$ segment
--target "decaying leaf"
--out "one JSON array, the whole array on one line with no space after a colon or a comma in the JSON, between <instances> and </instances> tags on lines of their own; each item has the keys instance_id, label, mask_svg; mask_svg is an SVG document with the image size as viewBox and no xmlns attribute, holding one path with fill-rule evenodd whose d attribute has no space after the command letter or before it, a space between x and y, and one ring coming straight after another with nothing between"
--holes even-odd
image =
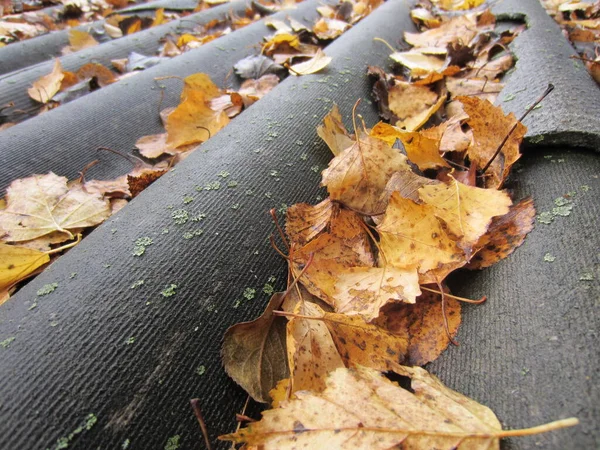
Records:
<instances>
[{"instance_id":1,"label":"decaying leaf","mask_svg":"<svg viewBox=\"0 0 600 450\"><path fill-rule=\"evenodd\" d=\"M398 139L402 142L407 155L410 161L417 165L420 170L435 169L443 167L449 167L449 165L442 157L439 148L439 139L432 138L422 132L413 132L402 130L391 125L380 122L372 128L370 135L384 141L391 145Z\"/></svg>"},{"instance_id":2,"label":"decaying leaf","mask_svg":"<svg viewBox=\"0 0 600 450\"><path fill-rule=\"evenodd\" d=\"M464 111L469 117L467 123L473 131L473 143L467 151L471 162L481 169L489 162L504 139L509 133L517 121L516 117L511 113L505 116L500 108L496 107L486 100L481 100L475 97L459 97L458 100L462 103ZM485 187L500 188L507 177L513 164L520 158L519 146L527 130L523 124L519 123L502 147L500 154L493 162L486 173Z\"/></svg>"},{"instance_id":3,"label":"decaying leaf","mask_svg":"<svg viewBox=\"0 0 600 450\"><path fill-rule=\"evenodd\" d=\"M414 303L418 295L420 295L419 280L416 268L376 267L350 267L336 273L337 279L335 283L334 300L334 308L336 312L348 315L360 315L367 323L377 318L382 307L392 302Z\"/></svg>"},{"instance_id":4,"label":"decaying leaf","mask_svg":"<svg viewBox=\"0 0 600 450\"><path fill-rule=\"evenodd\" d=\"M279 307L283 300L283 293L276 293L272 297L264 313L257 320L239 323L231 327L226 331L222 348L222 354L223 364L228 375L247 391L257 402L269 402L269 391L275 387L278 381L289 376L286 347L286 318L273 315L273 311Z\"/></svg>"},{"instance_id":5,"label":"decaying leaf","mask_svg":"<svg viewBox=\"0 0 600 450\"><path fill-rule=\"evenodd\" d=\"M533 228L535 216L535 210L532 199L527 198L510 207L509 212L502 216L493 218L486 234L483 235L475 245L476 252L467 267L473 269L480 269L488 267L510 255L513 251L523 243L526 236Z\"/></svg>"},{"instance_id":6,"label":"decaying leaf","mask_svg":"<svg viewBox=\"0 0 600 450\"><path fill-rule=\"evenodd\" d=\"M87 32L75 29L71 29L68 34L69 44L70 44L67 48L69 52L75 52L98 45L99 43Z\"/></svg>"},{"instance_id":7,"label":"decaying leaf","mask_svg":"<svg viewBox=\"0 0 600 450\"><path fill-rule=\"evenodd\" d=\"M0 228L6 232L5 241L10 242L28 241L55 232L61 232L63 242L74 237L72 230L97 225L109 217L110 213L109 203L98 195L86 193L81 185L75 184L68 187L66 178L58 176L51 172L45 175L35 175L31 177L13 181L7 190L7 207L0 212Z\"/></svg>"},{"instance_id":8,"label":"decaying leaf","mask_svg":"<svg viewBox=\"0 0 600 450\"><path fill-rule=\"evenodd\" d=\"M456 336L461 320L461 303L449 297L445 298L445 308L443 308L440 294L424 290L413 305L396 305L384 313L383 320L386 329L393 334L407 337L408 345L405 364L421 366L436 359L450 345L450 339L446 331L444 320L446 319L451 338Z\"/></svg>"},{"instance_id":9,"label":"decaying leaf","mask_svg":"<svg viewBox=\"0 0 600 450\"><path fill-rule=\"evenodd\" d=\"M44 104L48 103L61 88L61 83L64 77L61 64L59 59L56 59L51 73L43 76L32 84L32 87L27 90L28 94L33 100Z\"/></svg>"},{"instance_id":10,"label":"decaying leaf","mask_svg":"<svg viewBox=\"0 0 600 450\"><path fill-rule=\"evenodd\" d=\"M2 293L4 293L18 282L26 278L51 259L47 253L32 249L18 246L8 245L0 242L0 280L0 306L9 296Z\"/></svg>"},{"instance_id":11,"label":"decaying leaf","mask_svg":"<svg viewBox=\"0 0 600 450\"><path fill-rule=\"evenodd\" d=\"M326 186L332 199L339 201L351 209L370 215L381 214L385 208L385 200L382 196L386 185L393 173L404 170L410 170L406 157L383 141L368 136L359 138L355 143L334 158L323 172L322 177L322 185Z\"/></svg>"},{"instance_id":12,"label":"decaying leaf","mask_svg":"<svg viewBox=\"0 0 600 450\"><path fill-rule=\"evenodd\" d=\"M339 206L327 198L315 206L304 203L300 203L293 205L286 210L286 233L292 242L302 245L306 244L329 226L333 216L339 212Z\"/></svg>"},{"instance_id":13,"label":"decaying leaf","mask_svg":"<svg viewBox=\"0 0 600 450\"><path fill-rule=\"evenodd\" d=\"M263 412L262 421L252 423L232 434L221 436L220 439L262 448L266 450L275 449L279 450L301 448L360 449L385 450L396 447L428 449L499 449L499 439L505 435L497 418L490 409L444 386L437 378L418 367L411 368L397 365L395 369L399 374L410 377L413 393L388 380L378 372L364 367L357 367L350 369L340 368L331 373L326 381L327 387L322 393L296 392L296 398L281 404L280 408ZM548 425L548 430L576 424L577 419L568 419Z\"/></svg>"},{"instance_id":14,"label":"decaying leaf","mask_svg":"<svg viewBox=\"0 0 600 450\"><path fill-rule=\"evenodd\" d=\"M332 58L327 56L319 49L313 57L307 61L295 64L289 67L290 71L293 75L306 75L313 74L320 71L326 67L331 62Z\"/></svg>"},{"instance_id":15,"label":"decaying leaf","mask_svg":"<svg viewBox=\"0 0 600 450\"><path fill-rule=\"evenodd\" d=\"M448 273L466 263L466 258L464 253L447 233L435 215L435 207L425 204L417 204L411 200L405 199L395 192L390 197L389 204L382 221L377 228L381 238L380 245L388 263L401 268L417 267L421 283L442 281Z\"/></svg>"},{"instance_id":16,"label":"decaying leaf","mask_svg":"<svg viewBox=\"0 0 600 450\"><path fill-rule=\"evenodd\" d=\"M451 182L424 186L419 189L419 196L424 203L433 207L435 216L444 221L448 231L458 238L458 243L469 255L473 246L486 231L491 221L492 217L501 216L507 213L512 202L506 193L492 189L485 189L468 186L452 178Z\"/></svg>"},{"instance_id":17,"label":"decaying leaf","mask_svg":"<svg viewBox=\"0 0 600 450\"><path fill-rule=\"evenodd\" d=\"M308 319L301 317L291 317L287 325L287 339L288 359L290 370L290 377L292 384L292 392L307 390L318 392L325 389L325 380L329 372L344 366L342 359L334 343L331 335L326 325L321 321ZM321 317L324 312L319 306L309 301L310 294L303 290L292 290L288 296L296 296L297 304L292 313L304 316Z\"/></svg>"},{"instance_id":18,"label":"decaying leaf","mask_svg":"<svg viewBox=\"0 0 600 450\"><path fill-rule=\"evenodd\" d=\"M349 135L344 125L337 105L334 105L332 109L323 119L323 124L317 127L317 133L327 144L335 157L344 150L353 145L354 141Z\"/></svg>"}]
</instances>

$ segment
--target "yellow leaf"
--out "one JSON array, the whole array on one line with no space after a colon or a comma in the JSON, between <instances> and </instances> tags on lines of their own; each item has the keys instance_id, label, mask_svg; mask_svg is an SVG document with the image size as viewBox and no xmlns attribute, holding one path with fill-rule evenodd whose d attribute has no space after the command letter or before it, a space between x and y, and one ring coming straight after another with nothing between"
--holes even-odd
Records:
<instances>
[{"instance_id":1,"label":"yellow leaf","mask_svg":"<svg viewBox=\"0 0 600 450\"><path fill-rule=\"evenodd\" d=\"M51 73L41 77L40 79L36 80L28 90L28 95L34 100L44 104L48 103L61 88L61 83L64 77L61 65L59 59L56 59Z\"/></svg>"},{"instance_id":2,"label":"yellow leaf","mask_svg":"<svg viewBox=\"0 0 600 450\"><path fill-rule=\"evenodd\" d=\"M317 134L326 142L332 153L336 156L347 148L353 145L354 141L350 138L344 125L337 105L334 105L332 109L323 119L323 124L317 127Z\"/></svg>"},{"instance_id":3,"label":"yellow leaf","mask_svg":"<svg viewBox=\"0 0 600 450\"><path fill-rule=\"evenodd\" d=\"M404 170L410 170L405 156L381 140L367 136L360 139L333 159L322 175L322 185L326 186L332 199L341 202L350 208L367 215L381 214L385 209L386 203L382 196L386 185L393 173Z\"/></svg>"},{"instance_id":4,"label":"yellow leaf","mask_svg":"<svg viewBox=\"0 0 600 450\"><path fill-rule=\"evenodd\" d=\"M178 39L176 44L178 48L182 48L186 46L189 42L200 41L197 37L187 33L183 33Z\"/></svg>"},{"instance_id":5,"label":"yellow leaf","mask_svg":"<svg viewBox=\"0 0 600 450\"><path fill-rule=\"evenodd\" d=\"M186 77L184 86L181 96L182 101L172 113L168 115L165 127L168 134L166 144L170 147L176 148L187 145L203 142L213 136L230 121L225 111L216 111L210 108L210 101L221 93L220 89L214 84L206 74L199 73Z\"/></svg>"},{"instance_id":6,"label":"yellow leaf","mask_svg":"<svg viewBox=\"0 0 600 450\"><path fill-rule=\"evenodd\" d=\"M304 62L296 64L290 66L290 72L294 75L305 75L312 74L318 72L323 69L331 62L332 58L327 56L319 49L315 55L310 59Z\"/></svg>"},{"instance_id":7,"label":"yellow leaf","mask_svg":"<svg viewBox=\"0 0 600 450\"><path fill-rule=\"evenodd\" d=\"M439 149L439 139L434 139L427 136L422 132L413 132L405 131L393 126L380 122L371 130L371 136L381 139L392 145L396 139L400 139L406 151L409 160L417 165L420 170L434 169L442 167L449 167L448 163L442 158Z\"/></svg>"},{"instance_id":8,"label":"yellow leaf","mask_svg":"<svg viewBox=\"0 0 600 450\"><path fill-rule=\"evenodd\" d=\"M442 23L439 27L420 33L415 33L405 32L404 37L406 42L415 47L441 47L446 48L450 43L461 42L467 45L478 33L477 22L477 18L476 14L471 14L460 15L452 18Z\"/></svg>"},{"instance_id":9,"label":"yellow leaf","mask_svg":"<svg viewBox=\"0 0 600 450\"><path fill-rule=\"evenodd\" d=\"M156 12L155 17L152 24L151 23L151 27L157 26L167 22L164 15L164 8L160 8L156 10Z\"/></svg>"},{"instance_id":10,"label":"yellow leaf","mask_svg":"<svg viewBox=\"0 0 600 450\"><path fill-rule=\"evenodd\" d=\"M452 178L452 182L425 186L419 189L419 194L424 203L433 207L435 216L443 220L450 232L459 239L459 244L470 255L471 248L487 230L492 218L496 216L501 216L507 213L512 202L506 193L492 189L485 189L468 186Z\"/></svg>"},{"instance_id":11,"label":"yellow leaf","mask_svg":"<svg viewBox=\"0 0 600 450\"><path fill-rule=\"evenodd\" d=\"M9 245L0 242L0 278L0 292L4 291L20 281L26 278L37 269L51 260L47 253L28 248ZM0 299L0 305L4 302Z\"/></svg>"},{"instance_id":12,"label":"yellow leaf","mask_svg":"<svg viewBox=\"0 0 600 450\"><path fill-rule=\"evenodd\" d=\"M399 193L394 192L391 196L384 218L377 228L381 238L380 245L388 263L400 268L417 267L421 283L441 281L451 271L465 264L466 260L464 253L442 227L434 213L436 208L426 204L418 204L410 200L402 198Z\"/></svg>"},{"instance_id":13,"label":"yellow leaf","mask_svg":"<svg viewBox=\"0 0 600 450\"><path fill-rule=\"evenodd\" d=\"M475 8L483 4L486 0L433 0L433 3L443 9L449 11L465 10Z\"/></svg>"},{"instance_id":14,"label":"yellow leaf","mask_svg":"<svg viewBox=\"0 0 600 450\"><path fill-rule=\"evenodd\" d=\"M7 190L7 208L0 212L0 229L4 230L7 235L4 239L9 242L28 241L57 231L63 234L63 241L74 238L72 232L77 229L96 225L104 221L110 214L109 203L98 195L86 193L78 183L67 188L67 179L51 172L46 175L35 175L31 177L13 181Z\"/></svg>"},{"instance_id":15,"label":"yellow leaf","mask_svg":"<svg viewBox=\"0 0 600 450\"><path fill-rule=\"evenodd\" d=\"M83 49L92 47L98 45L98 43L89 33L75 29L70 29L68 37L71 51L76 52Z\"/></svg>"},{"instance_id":16,"label":"yellow leaf","mask_svg":"<svg viewBox=\"0 0 600 450\"><path fill-rule=\"evenodd\" d=\"M265 450L288 450L301 448L338 450L386 450L391 448L481 450L499 449L499 439L505 436L512 436L553 430L577 424L578 420L573 418L555 422L530 430L511 430L504 432L499 421L490 409L446 387L436 377L417 367L412 368L396 365L395 369L399 374L410 377L412 392L402 388L376 371L363 367L349 369L341 368L332 372L326 380L327 388L322 393L298 392L295 399L282 403L280 408L263 412L262 420L254 422L232 434L224 435L220 439L259 447Z\"/></svg>"},{"instance_id":17,"label":"yellow leaf","mask_svg":"<svg viewBox=\"0 0 600 450\"><path fill-rule=\"evenodd\" d=\"M299 37L293 34L287 33L278 33L273 36L264 43L262 49L262 53L268 55L273 54L276 50L279 51L282 49L298 49L301 45Z\"/></svg>"},{"instance_id":18,"label":"yellow leaf","mask_svg":"<svg viewBox=\"0 0 600 450\"><path fill-rule=\"evenodd\" d=\"M342 313L350 316L359 315L367 322L377 319L381 308L391 302L414 303L420 293L418 276L416 268L401 269L393 267L351 267L335 273L336 277L334 296L334 308L337 313Z\"/></svg>"}]
</instances>

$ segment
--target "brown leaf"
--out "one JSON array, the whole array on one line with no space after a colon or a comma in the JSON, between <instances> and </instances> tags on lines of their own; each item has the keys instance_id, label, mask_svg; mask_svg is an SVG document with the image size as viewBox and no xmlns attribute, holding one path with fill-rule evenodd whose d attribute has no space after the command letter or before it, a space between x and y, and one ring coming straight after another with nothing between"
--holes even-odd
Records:
<instances>
[{"instance_id":1,"label":"brown leaf","mask_svg":"<svg viewBox=\"0 0 600 450\"><path fill-rule=\"evenodd\" d=\"M322 18L317 21L313 27L313 32L319 39L326 40L330 40L334 39L338 37L346 31L350 26L347 22L340 20L328 18Z\"/></svg>"},{"instance_id":2,"label":"brown leaf","mask_svg":"<svg viewBox=\"0 0 600 450\"><path fill-rule=\"evenodd\" d=\"M416 203L420 202L418 190L425 185L435 184L440 183L436 180L432 180L418 175L411 171L402 171L394 174L390 179L385 189L385 193L388 201L393 192L398 192L400 196L406 199L409 199Z\"/></svg>"},{"instance_id":3,"label":"brown leaf","mask_svg":"<svg viewBox=\"0 0 600 450\"><path fill-rule=\"evenodd\" d=\"M231 327L226 331L222 348L222 357L225 370L253 399L259 402L269 402L269 391L275 387L278 381L289 376L285 339L286 331L286 318L273 315L273 311L279 307L283 300L283 293L276 293L272 297L264 313L257 320L239 323Z\"/></svg>"},{"instance_id":4,"label":"brown leaf","mask_svg":"<svg viewBox=\"0 0 600 450\"><path fill-rule=\"evenodd\" d=\"M517 121L513 113L505 116L501 108L493 105L486 100L481 100L475 97L459 97L458 99L462 104L464 110L469 117L467 124L471 127L473 134L473 143L468 150L468 155L472 163L482 170L494 154L499 146ZM502 148L500 153L486 172L485 186L489 188L500 188L507 177L513 164L520 158L519 146L527 130L523 124L519 123Z\"/></svg>"},{"instance_id":5,"label":"brown leaf","mask_svg":"<svg viewBox=\"0 0 600 450\"><path fill-rule=\"evenodd\" d=\"M67 179L51 172L45 175L35 175L31 177L13 181L7 190L7 208L0 212L0 226L7 234L6 241L11 242L28 241L57 231L61 233L64 241L75 238L72 233L75 229L97 225L105 220L110 214L110 209L107 201L96 195L85 192L82 186L76 183L67 188Z\"/></svg>"},{"instance_id":6,"label":"brown leaf","mask_svg":"<svg viewBox=\"0 0 600 450\"><path fill-rule=\"evenodd\" d=\"M409 170L406 157L381 140L369 136L361 138L351 146L335 157L330 163L328 168L323 171L321 185L326 186L332 199L339 201L350 208L367 215L381 214L385 207L385 201L382 197L385 187L393 173L404 170Z\"/></svg>"},{"instance_id":7,"label":"brown leaf","mask_svg":"<svg viewBox=\"0 0 600 450\"><path fill-rule=\"evenodd\" d=\"M430 111L434 105L441 106L438 95L427 87L423 86L417 86L413 84L405 82L397 82L389 91L389 96L388 100L390 110L399 118L395 125L400 128L405 128L410 132L420 127L435 111Z\"/></svg>"},{"instance_id":8,"label":"brown leaf","mask_svg":"<svg viewBox=\"0 0 600 450\"><path fill-rule=\"evenodd\" d=\"M449 44L456 42L468 43L478 34L477 26L476 15L472 13L468 14L456 16L442 23L439 27L420 33L416 33L404 32L405 41L415 47L442 47L446 48Z\"/></svg>"},{"instance_id":9,"label":"brown leaf","mask_svg":"<svg viewBox=\"0 0 600 450\"><path fill-rule=\"evenodd\" d=\"M330 331L339 353L347 366L364 366L380 370L391 370L395 364L402 363L405 358L408 344L406 336L396 335L379 326L367 323L360 317L334 313L326 313L322 316L322 320Z\"/></svg>"},{"instance_id":10,"label":"brown leaf","mask_svg":"<svg viewBox=\"0 0 600 450\"><path fill-rule=\"evenodd\" d=\"M127 182L129 189L132 198L134 198L151 184L167 172L166 170L160 170L148 169L135 174L131 174L127 175Z\"/></svg>"},{"instance_id":11,"label":"brown leaf","mask_svg":"<svg viewBox=\"0 0 600 450\"><path fill-rule=\"evenodd\" d=\"M304 203L298 203L288 208L286 212L286 232L291 242L304 245L313 239L320 233L328 227L333 216L339 212L339 205L327 198L315 206Z\"/></svg>"},{"instance_id":12,"label":"brown leaf","mask_svg":"<svg viewBox=\"0 0 600 450\"><path fill-rule=\"evenodd\" d=\"M463 251L456 244L455 240L449 236L434 214L435 208L426 204L417 204L410 200L402 198L399 193L394 192L391 196L384 218L377 228L381 238L380 245L388 263L400 268L406 268L417 267L420 277L420 283L435 282L443 280L447 274L466 263L466 258Z\"/></svg>"},{"instance_id":13,"label":"brown leaf","mask_svg":"<svg viewBox=\"0 0 600 450\"><path fill-rule=\"evenodd\" d=\"M441 295L428 291L423 291L414 304L404 305L398 305L385 312L385 328L393 334L408 337L408 349L405 364L410 365L421 366L436 359L451 343L445 330L444 315L442 308ZM445 312L451 337L456 336L461 320L461 306L459 301L446 297Z\"/></svg>"},{"instance_id":14,"label":"brown leaf","mask_svg":"<svg viewBox=\"0 0 600 450\"><path fill-rule=\"evenodd\" d=\"M291 251L291 269L295 277L299 277L309 260L312 253L313 260L300 278L300 282L306 287L309 292L333 306L333 299L334 287L336 279L334 274L346 267L363 266L373 266L374 260L370 246L369 236L361 226L362 220L356 213L346 210L340 210L339 214L332 216L329 232L323 232L304 246L293 245Z\"/></svg>"},{"instance_id":15,"label":"brown leaf","mask_svg":"<svg viewBox=\"0 0 600 450\"><path fill-rule=\"evenodd\" d=\"M48 254L40 251L28 248L4 244L0 241L0 305L8 299L8 295L1 295L2 292L7 292L12 286L28 277L39 268L50 261Z\"/></svg>"},{"instance_id":16,"label":"brown leaf","mask_svg":"<svg viewBox=\"0 0 600 450\"><path fill-rule=\"evenodd\" d=\"M328 373L345 365L334 343L331 335L327 327L323 322L299 317L291 317L287 325L287 342L288 360L292 385L292 392L307 390L318 392L325 389L325 380ZM311 296L307 292L293 289L288 296L294 296L297 303L292 313L305 316L320 317L324 314L322 309L314 303L308 301Z\"/></svg>"},{"instance_id":17,"label":"brown leaf","mask_svg":"<svg viewBox=\"0 0 600 450\"><path fill-rule=\"evenodd\" d=\"M354 140L351 139L343 123L342 118L337 105L334 105L332 109L323 119L323 124L317 127L317 133L326 143L332 152L335 157L344 150L354 144Z\"/></svg>"},{"instance_id":18,"label":"brown leaf","mask_svg":"<svg viewBox=\"0 0 600 450\"><path fill-rule=\"evenodd\" d=\"M492 189L484 189L465 185L453 179L450 182L424 186L419 189L419 196L424 203L433 207L433 213L446 224L448 231L458 238L458 244L470 255L473 247L486 231L493 217L503 215L507 213L512 202L510 198L506 193Z\"/></svg>"},{"instance_id":19,"label":"brown leaf","mask_svg":"<svg viewBox=\"0 0 600 450\"><path fill-rule=\"evenodd\" d=\"M100 87L106 86L116 81L116 78L111 70L98 63L87 63L80 68L77 72L77 76L82 80L93 78L96 78Z\"/></svg>"},{"instance_id":20,"label":"brown leaf","mask_svg":"<svg viewBox=\"0 0 600 450\"><path fill-rule=\"evenodd\" d=\"M526 236L533 229L535 216L535 208L531 198L526 198L511 207L508 213L502 216L493 218L486 234L481 237L475 246L476 251L467 268L474 269L481 269L490 266L507 257L518 247L523 243Z\"/></svg>"},{"instance_id":21,"label":"brown leaf","mask_svg":"<svg viewBox=\"0 0 600 450\"><path fill-rule=\"evenodd\" d=\"M274 74L266 74L257 79L249 79L243 82L238 91L238 93L242 98L244 107L249 107L256 101L260 99L270 92L273 88L279 84L279 77Z\"/></svg>"},{"instance_id":22,"label":"brown leaf","mask_svg":"<svg viewBox=\"0 0 600 450\"><path fill-rule=\"evenodd\" d=\"M151 159L156 158L167 152L174 150L167 144L167 133L162 133L160 134L150 135L144 136L140 138L136 141L135 146L139 151L141 155Z\"/></svg>"},{"instance_id":23,"label":"brown leaf","mask_svg":"<svg viewBox=\"0 0 600 450\"><path fill-rule=\"evenodd\" d=\"M43 76L32 84L32 87L28 89L28 95L35 101L45 104L49 102L60 89L62 80L64 77L61 64L59 59L56 59L51 73Z\"/></svg>"}]
</instances>

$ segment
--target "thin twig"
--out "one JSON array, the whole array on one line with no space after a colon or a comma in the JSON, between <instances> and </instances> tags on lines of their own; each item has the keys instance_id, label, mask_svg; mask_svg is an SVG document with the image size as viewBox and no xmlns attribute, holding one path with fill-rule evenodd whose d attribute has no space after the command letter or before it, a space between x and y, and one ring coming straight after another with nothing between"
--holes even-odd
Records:
<instances>
[{"instance_id":1,"label":"thin twig","mask_svg":"<svg viewBox=\"0 0 600 450\"><path fill-rule=\"evenodd\" d=\"M207 428L200 409L199 403L199 399L195 398L190 401L192 408L200 426L202 433L204 438L205 444L208 450L212 450L212 446L209 439L208 432Z\"/></svg>"}]
</instances>

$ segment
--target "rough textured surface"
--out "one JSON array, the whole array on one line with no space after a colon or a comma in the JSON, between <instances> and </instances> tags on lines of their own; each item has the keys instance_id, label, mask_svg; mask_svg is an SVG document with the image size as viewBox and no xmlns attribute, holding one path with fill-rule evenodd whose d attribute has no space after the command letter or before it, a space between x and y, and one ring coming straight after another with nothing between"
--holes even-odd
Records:
<instances>
[{"instance_id":1,"label":"rough textured surface","mask_svg":"<svg viewBox=\"0 0 600 450\"><path fill-rule=\"evenodd\" d=\"M497 15L515 19L524 20L528 27L510 46L517 59L515 70L505 78L506 85L496 103L502 106L506 113L513 111L518 118L543 93L549 83L554 84L555 90L541 104L540 108L532 111L524 123L529 128L526 138L531 142L547 145L580 146L598 150L600 146L600 91L581 61L571 58L577 54L552 18L548 16L538 0L499 0L491 9Z\"/></svg>"},{"instance_id":2,"label":"rough textured surface","mask_svg":"<svg viewBox=\"0 0 600 450\"><path fill-rule=\"evenodd\" d=\"M59 57L63 70L76 72L83 65L90 62L98 63L108 67L112 67L111 60L128 57L132 51L147 56L156 56L161 45L160 40L171 32L181 33L206 24L215 19L222 20L232 13L243 16L246 5L245 0L226 4L155 27L132 34L116 40L110 40L99 45L65 56ZM0 77L0 104L11 102L15 103L15 109L30 110L35 116L37 103L28 96L27 90L36 80L52 71L55 61L47 58L47 54L51 54L51 49L46 48L45 42L35 47L36 51L20 56L17 60L26 65L23 69L17 70ZM60 54L60 50L68 44L68 39L66 43L60 41L55 53ZM4 49L0 49L0 61L13 57L13 55L1 55ZM36 63L41 52L46 56L43 62ZM58 39L57 35L53 34L46 39ZM164 4L165 0L161 0L158 4Z\"/></svg>"},{"instance_id":3,"label":"rough textured surface","mask_svg":"<svg viewBox=\"0 0 600 450\"><path fill-rule=\"evenodd\" d=\"M243 114L86 239L18 293L0 311L0 341L12 336L16 338L2 353L0 368L0 411L0 448L45 448L72 432L91 412L99 419L95 427L78 435L72 448L117 448L128 438L132 448L163 448L170 436L181 435L180 448L202 448L200 433L188 400L198 396L212 437L234 429L234 415L242 406L246 396L226 375L220 364L219 347L224 331L230 324L257 316L268 300L261 289L271 275L277 276L277 287L282 289L286 274L285 264L270 247L267 239L273 228L266 211L299 201L317 201L319 177L331 154L317 136L315 128L335 100L347 116L357 97L368 95L367 64L387 64L388 49L371 38L377 36L394 43L402 29L411 28L407 7L401 2L390 2L327 49L334 62L322 75L288 79L273 92ZM186 209L191 217L206 214L202 221L176 225L171 216L177 210ZM145 235L155 240L142 257L133 257L134 240ZM135 126L116 120L110 133L135 134ZM377 120L376 109L365 101L359 110L370 124ZM35 292L46 283L58 282L57 290L39 298ZM196 187L220 180L221 189L196 192ZM177 285L177 294L166 299L159 292L172 283ZM250 302L241 296L247 286L257 289L257 297ZM187 240L183 233L203 228L205 234ZM85 137L95 143L100 132L91 127ZM395 27L382 27L391 15L398 17ZM154 118L158 112L151 102L146 116ZM131 290L132 283L143 278L144 285ZM233 46L246 48L248 40L238 41ZM195 198L187 205L182 202L186 194ZM196 373L200 365L206 367L203 376ZM239 182L235 188L225 187L232 180ZM218 175L222 170L231 173L226 179ZM188 68L173 66L180 73Z\"/></svg>"},{"instance_id":4,"label":"rough textured surface","mask_svg":"<svg viewBox=\"0 0 600 450\"><path fill-rule=\"evenodd\" d=\"M225 374L220 364L219 343L228 325L258 316L269 299L261 290L270 276L277 276L276 288L283 288L287 270L266 239L273 230L267 211L300 201L316 203L324 192L318 189L320 174L331 156L314 129L335 101L346 120L357 97L369 98L370 86L364 74L368 64L388 65L388 49L371 38L377 36L397 45L403 30L412 28L404 3L392 0L326 50L334 62L323 74L299 78L291 77L85 239L0 308L0 342L15 337L0 353L0 448L49 448L80 426L91 412L99 422L74 437L69 448L119 448L129 438L131 448L164 448L170 437L179 436L180 449L204 448L188 400L198 396L212 437L234 429L234 413L240 411L246 396ZM519 427L575 415L583 422L579 427L542 436L505 441L504 449L588 449L600 446L597 343L599 298L598 221L599 159L593 152L539 149L524 160L511 181L516 198L533 194L539 212L552 210L555 199L575 190L572 212L548 225L539 223L521 248L496 267L454 278L454 292L476 298L485 293L491 299L484 305L466 307L458 347L450 349L429 368L450 386L493 408L506 426ZM258 39L267 30L258 23L202 51L139 75L136 84L109 87L0 134L0 184L35 171L54 170L72 177L95 156L93 148L102 144L126 151L139 136L160 130L157 114L159 96L151 81L156 76L209 70L220 85L231 67L215 49L222 45L233 60L247 51L248 39ZM154 240L142 257L133 257L134 240L146 235ZM358 109L369 125L378 120L374 107L365 100ZM167 91L164 106L175 103L180 89L174 83ZM128 168L107 160L102 169L107 176ZM190 218L185 225L175 225L172 214L185 209ZM58 289L38 298L36 290L57 281ZM177 284L176 294L165 298L159 293L169 284ZM245 300L242 294L247 286L257 290L254 300ZM218 180L219 190L195 190ZM203 234L186 240L184 234L203 228ZM182 203L186 194L195 197L191 204ZM557 258L545 263L546 252ZM309 17L308 6L298 14ZM198 223L190 219L205 214ZM145 284L131 288L140 279Z\"/></svg>"},{"instance_id":5,"label":"rough textured surface","mask_svg":"<svg viewBox=\"0 0 600 450\"><path fill-rule=\"evenodd\" d=\"M482 305L464 305L462 324L457 338L461 346L450 348L428 368L450 386L492 408L505 427L518 428L573 416L578 417L582 423L578 427L538 436L507 440L503 446L508 449L591 449L600 447L600 361L598 357L598 333L600 329L600 263L598 234L600 207L598 200L600 164L598 156L589 152L541 147L523 159L513 176L511 185L516 199L533 196L538 214L556 208L555 200L573 192L573 209L568 217L557 216L551 224L544 224L538 219L535 227L520 248L506 260L480 272L465 272L453 279L454 293L472 298L488 295L488 301ZM553 262L543 260L547 254L556 258ZM593 280L585 281L586 274L593 274Z\"/></svg>"},{"instance_id":6,"label":"rough textured surface","mask_svg":"<svg viewBox=\"0 0 600 450\"><path fill-rule=\"evenodd\" d=\"M62 30L43 35L34 39L30 39L14 43L0 49L0 75L6 74L24 69L30 66L47 60L50 58L60 56L62 48L69 45L68 36L68 30ZM159 0L157 1L133 6L117 11L120 13L128 13L132 14L137 12L141 14L150 11L152 14L157 8L165 7L169 10L173 11L188 10L193 10L197 2L189 0ZM78 30L89 32L92 29L101 29L105 20L100 20L80 26L74 28ZM1 87L5 77L0 77L0 85ZM49 12L45 10L37 13Z\"/></svg>"}]
</instances>

